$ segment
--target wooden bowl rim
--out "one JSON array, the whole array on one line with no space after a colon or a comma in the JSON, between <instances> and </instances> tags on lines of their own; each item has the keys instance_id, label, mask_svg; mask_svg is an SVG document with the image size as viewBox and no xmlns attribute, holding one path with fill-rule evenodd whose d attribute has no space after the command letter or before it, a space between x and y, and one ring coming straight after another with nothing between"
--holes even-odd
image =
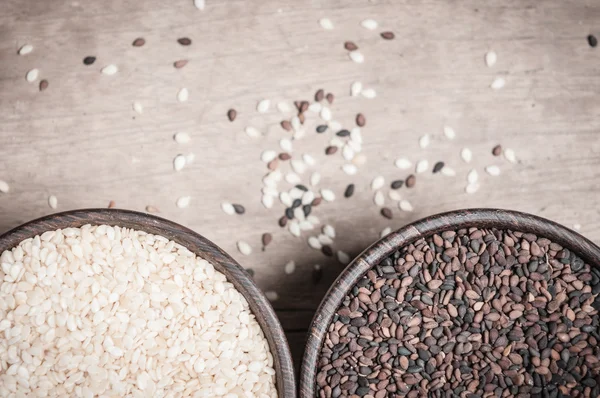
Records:
<instances>
[{"instance_id":1,"label":"wooden bowl rim","mask_svg":"<svg viewBox=\"0 0 600 398\"><path fill-rule=\"evenodd\" d=\"M283 398L296 398L295 374L289 346L282 327L272 306L244 269L230 256L214 243L188 228L174 222L150 214L120 209L81 209L48 215L26 223L0 235L0 253L16 246L22 241L48 231L86 225L108 225L129 228L163 236L180 244L196 254L212 263L218 271L223 273L248 302L251 309L262 329L273 355L278 395Z\"/></svg>"},{"instance_id":2,"label":"wooden bowl rim","mask_svg":"<svg viewBox=\"0 0 600 398\"><path fill-rule=\"evenodd\" d=\"M372 244L352 261L336 279L322 300L315 314L310 327L300 373L299 390L299 398L315 398L316 373L318 357L325 335L335 313L346 294L371 267L379 263L394 251L421 238L445 230L469 227L508 229L531 233L547 238L575 252L591 266L600 267L600 248L580 234L552 221L530 214L509 210L478 208L445 212L418 220L391 233Z\"/></svg>"}]
</instances>

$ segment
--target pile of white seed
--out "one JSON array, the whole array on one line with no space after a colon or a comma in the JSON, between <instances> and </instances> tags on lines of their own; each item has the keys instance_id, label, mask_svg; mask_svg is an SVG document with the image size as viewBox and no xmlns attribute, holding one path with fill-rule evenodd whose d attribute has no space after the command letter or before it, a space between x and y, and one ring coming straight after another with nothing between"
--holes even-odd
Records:
<instances>
[{"instance_id":1,"label":"pile of white seed","mask_svg":"<svg viewBox=\"0 0 600 398\"><path fill-rule=\"evenodd\" d=\"M272 356L262 331L243 296L207 261L165 237L119 227L87 226L47 232L0 254L0 367L0 396L74 396L83 397L106 396L156 397L177 396L212 397L277 397Z\"/></svg>"}]
</instances>

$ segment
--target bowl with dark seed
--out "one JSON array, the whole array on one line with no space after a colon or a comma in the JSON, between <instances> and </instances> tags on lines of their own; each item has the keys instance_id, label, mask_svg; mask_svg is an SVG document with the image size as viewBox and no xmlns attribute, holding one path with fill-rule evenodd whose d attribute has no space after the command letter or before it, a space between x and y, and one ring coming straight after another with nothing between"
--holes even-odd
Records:
<instances>
[{"instance_id":1,"label":"bowl with dark seed","mask_svg":"<svg viewBox=\"0 0 600 398\"><path fill-rule=\"evenodd\" d=\"M423 219L389 234L371 246L350 263L330 288L313 319L302 364L299 389L300 398L327 397L507 397L599 397L600 391L600 248L579 234L551 221L520 212L491 209L474 209L450 212Z\"/></svg>"}]
</instances>

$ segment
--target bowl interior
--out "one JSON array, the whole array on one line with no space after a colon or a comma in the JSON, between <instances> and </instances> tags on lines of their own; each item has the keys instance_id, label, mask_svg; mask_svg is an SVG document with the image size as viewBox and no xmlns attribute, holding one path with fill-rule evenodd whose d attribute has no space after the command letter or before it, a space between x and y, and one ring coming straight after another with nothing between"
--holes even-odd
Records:
<instances>
[{"instance_id":1,"label":"bowl interior","mask_svg":"<svg viewBox=\"0 0 600 398\"><path fill-rule=\"evenodd\" d=\"M448 212L422 219L391 233L373 244L352 261L339 276L330 288L318 308L311 325L301 369L299 391L299 398L314 398L318 357L328 328L333 319L334 315L347 293L367 271L398 249L417 240L442 231L470 227L508 229L531 233L545 237L573 251L593 267L600 268L600 248L579 234L550 220L524 213L497 209L472 209Z\"/></svg>"},{"instance_id":2,"label":"bowl interior","mask_svg":"<svg viewBox=\"0 0 600 398\"><path fill-rule=\"evenodd\" d=\"M191 230L173 222L151 215L131 211L111 209L90 209L73 211L51 215L27 223L8 232L0 237L0 253L16 246L22 241L40 234L44 232L71 227L80 227L87 224L96 225L104 224L129 228L163 236L180 244L213 264L218 271L224 274L227 278L246 299L266 337L274 360L277 388L280 397L295 398L296 392L294 370L288 344L281 326L271 305L249 276L237 262L212 242Z\"/></svg>"}]
</instances>

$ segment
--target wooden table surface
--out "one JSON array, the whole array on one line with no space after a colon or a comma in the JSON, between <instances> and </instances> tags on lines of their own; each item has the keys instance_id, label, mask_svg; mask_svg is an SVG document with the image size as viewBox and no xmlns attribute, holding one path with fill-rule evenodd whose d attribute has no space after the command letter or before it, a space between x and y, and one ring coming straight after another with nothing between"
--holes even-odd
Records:
<instances>
[{"instance_id":1,"label":"wooden table surface","mask_svg":"<svg viewBox=\"0 0 600 398\"><path fill-rule=\"evenodd\" d=\"M331 188L339 199L313 209L315 215L338 230L334 248L356 255L377 238L384 227L396 228L427 215L462 207L500 207L530 212L570 226L580 224L582 234L600 243L600 211L597 203L600 192L600 48L589 47L586 37L591 33L600 34L600 2L551 0L455 1L414 0L280 1L208 1L204 11L195 9L191 0L128 2L4 0L0 17L0 179L10 184L10 192L0 195L0 233L31 219L54 212L48 205L49 194L58 197L58 210L106 206L113 199L118 207L143 211L148 204L159 208L162 216L184 224L217 243L244 266L255 269L255 279L261 288L278 292L280 298L273 303L288 334L296 362L300 360L305 332L314 310L343 265L308 247L305 239L316 231L297 239L276 224L284 209L278 201L271 210L261 206L261 179L267 171L259 156L264 149L278 149L278 139L292 135L278 126L284 116L274 108L278 101L311 100L319 87L336 95L330 110L343 126L353 127L358 111L366 116L363 151L368 160L354 177L341 172L342 156L325 156L323 149L333 134L315 134L316 115L307 115L305 138L294 142L294 156L310 152L318 163L301 177L306 182L312 170L323 174L321 186ZM415 206L414 212L402 212L387 196L389 182L410 172L395 168L394 159L403 156L411 160L444 161L458 172L455 178L430 173L419 174L416 187L398 191ZM394 211L393 221L381 218L369 185L377 174L386 177L386 203ZM518 165L492 156L491 149L496 143L516 150ZM350 97L349 87L356 80L376 90L377 98ZM470 196L464 192L467 172L473 168L479 170L481 189ZM342 43L347 40L355 41L366 58L363 64L352 63ZM178 154L195 154L195 161L180 172L173 171L173 158ZM219 209L222 201L244 204L246 214L229 216ZM27 83L25 73L35 67L50 86L39 93L38 82ZM240 255L235 246L241 238L255 248L251 256ZM190 133L192 140L188 145L176 144L171 137L178 131ZM268 230L275 238L265 252L260 251L260 236ZM258 100L271 99L271 110L263 115L255 112ZM488 50L498 53L498 63L489 69L483 59ZM503 172L497 178L485 174L484 166L497 163ZM473 161L466 165L458 155L464 146L473 150ZM314 264L322 265L323 279L315 285L311 277ZM507 86L494 92L489 85L498 75L505 78ZM373 31L360 27L364 18L375 18L380 27ZM100 74L100 68L113 63L120 69L113 77ZM260 129L264 136L250 139L243 130L250 125ZM189 101L180 104L175 96L181 87L189 88ZM354 197L343 199L343 189L351 182L357 184ZM177 197L191 195L190 208L176 208ZM445 124L457 131L452 142L441 134ZM417 139L430 133L432 145L421 150ZM317 21L330 17L336 28L325 31ZM35 47L29 55L17 55L18 49L27 42ZM385 41L378 34L386 29L395 32L396 40ZM297 264L294 274L284 274L284 265L292 259ZM189 64L179 71L171 65L177 59L189 59ZM238 118L230 123L225 116L230 107L238 110ZM132 109L133 100L143 104L145 113L138 115ZM191 37L193 45L185 47L177 43L178 37ZM133 39L145 37L145 47L132 47ZM84 66L84 56L97 56L95 64Z\"/></svg>"}]
</instances>

